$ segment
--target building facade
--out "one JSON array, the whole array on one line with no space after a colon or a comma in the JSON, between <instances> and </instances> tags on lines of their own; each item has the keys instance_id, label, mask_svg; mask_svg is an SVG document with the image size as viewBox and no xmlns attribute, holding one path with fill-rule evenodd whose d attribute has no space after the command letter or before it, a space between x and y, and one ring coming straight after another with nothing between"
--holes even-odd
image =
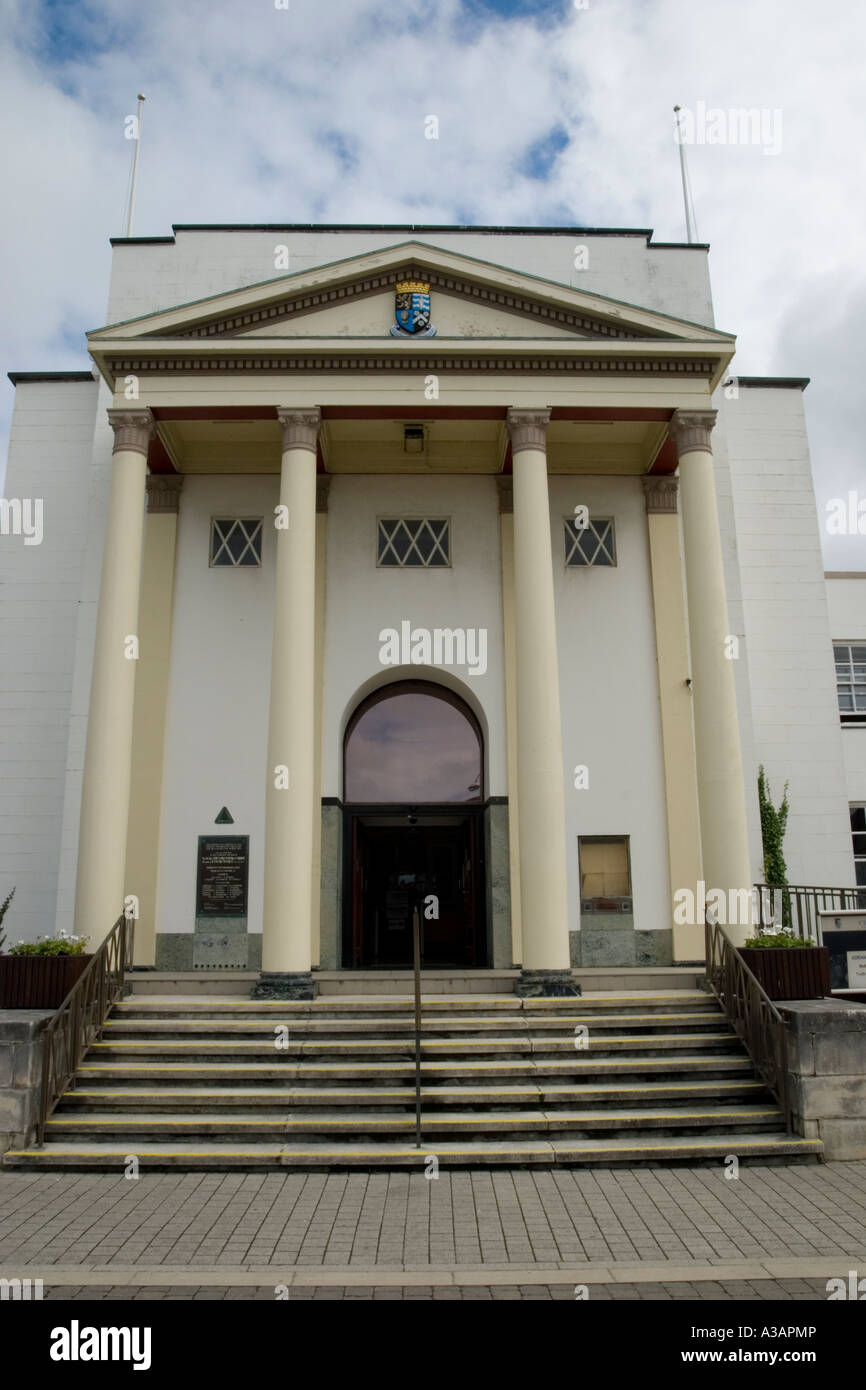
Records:
<instances>
[{"instance_id":1,"label":"building facade","mask_svg":"<svg viewBox=\"0 0 866 1390\"><path fill-rule=\"evenodd\" d=\"M803 410L803 380L732 376L735 339L714 327L705 247L654 244L650 233L529 229L176 227L173 237L116 241L106 326L88 335L92 372L11 374L17 389L0 556L4 613L1 886L17 886L10 938L73 928L98 945L122 910L136 917L136 960L168 970L258 969L262 996L308 997L318 970L396 968L410 964L412 910L420 911L425 966L519 969L521 992L570 992L576 967L690 964L703 958L702 891L736 903L763 877L756 769L763 765L777 799L787 781L791 808L786 846L790 882L850 887L866 881L866 577L825 578Z\"/></svg>"}]
</instances>

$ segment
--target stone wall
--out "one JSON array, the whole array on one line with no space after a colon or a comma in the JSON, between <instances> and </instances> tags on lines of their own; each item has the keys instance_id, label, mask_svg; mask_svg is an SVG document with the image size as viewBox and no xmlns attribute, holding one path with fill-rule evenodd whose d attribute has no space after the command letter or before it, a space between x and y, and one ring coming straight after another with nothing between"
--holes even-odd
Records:
<instances>
[{"instance_id":1,"label":"stone wall","mask_svg":"<svg viewBox=\"0 0 866 1390\"><path fill-rule=\"evenodd\" d=\"M42 1034L48 1020L54 1016L54 1010L1 1010L0 1015L0 1154L11 1148L25 1146L31 1141L36 1120L42 1061Z\"/></svg>"},{"instance_id":2,"label":"stone wall","mask_svg":"<svg viewBox=\"0 0 866 1390\"><path fill-rule=\"evenodd\" d=\"M807 1138L820 1138L825 1145L824 1156L827 1160L866 1159L866 1006L834 999L778 1003L788 1029L788 1078L795 1132Z\"/></svg>"}]
</instances>

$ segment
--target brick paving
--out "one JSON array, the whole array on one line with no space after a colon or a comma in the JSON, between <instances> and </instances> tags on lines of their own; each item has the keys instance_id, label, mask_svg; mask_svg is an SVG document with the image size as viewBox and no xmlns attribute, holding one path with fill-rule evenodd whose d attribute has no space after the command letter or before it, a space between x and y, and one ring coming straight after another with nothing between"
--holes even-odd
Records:
<instances>
[{"instance_id":1,"label":"brick paving","mask_svg":"<svg viewBox=\"0 0 866 1390\"><path fill-rule=\"evenodd\" d=\"M551 1172L524 1170L445 1172L428 1181L421 1173L275 1174L146 1174L135 1180L112 1174L0 1172L0 1265L159 1265L256 1266L265 1265L410 1268L630 1262L723 1262L765 1257L847 1256L866 1251L866 1166L866 1162L741 1167L738 1180L726 1180L722 1168L648 1168Z\"/></svg>"},{"instance_id":2,"label":"brick paving","mask_svg":"<svg viewBox=\"0 0 866 1390\"><path fill-rule=\"evenodd\" d=\"M272 1300L281 1275L291 1280L290 1299L569 1299L585 1265L590 1300L827 1299L826 1278L866 1272L866 1161L818 1165L742 1166L737 1180L726 1179L722 1168L699 1167L545 1171L519 1170L441 1172L437 1180L418 1173L146 1174L136 1179L105 1173L0 1172L0 1276L41 1276L46 1299ZM446 1276L421 1284L426 1269Z\"/></svg>"},{"instance_id":3,"label":"brick paving","mask_svg":"<svg viewBox=\"0 0 866 1390\"><path fill-rule=\"evenodd\" d=\"M784 1280L717 1281L593 1285L589 1291L589 1300L655 1300L802 1301L826 1299L826 1280ZM532 1299L574 1301L573 1285L512 1285L446 1287L427 1285L410 1286L308 1287L291 1290L290 1301L340 1301L363 1300L421 1301L524 1300ZM45 1290L44 1301L260 1301L274 1302L274 1290L268 1287L197 1288L193 1286L140 1289L106 1285L96 1287L54 1286Z\"/></svg>"}]
</instances>

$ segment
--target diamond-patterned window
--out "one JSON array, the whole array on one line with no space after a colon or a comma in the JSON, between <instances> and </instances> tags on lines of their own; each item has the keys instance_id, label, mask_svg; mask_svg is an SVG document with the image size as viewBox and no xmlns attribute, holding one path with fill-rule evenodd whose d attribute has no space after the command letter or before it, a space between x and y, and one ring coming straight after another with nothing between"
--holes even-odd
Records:
<instances>
[{"instance_id":1,"label":"diamond-patterned window","mask_svg":"<svg viewBox=\"0 0 866 1390\"><path fill-rule=\"evenodd\" d=\"M566 518L564 523L565 533L565 562L567 567L588 566L616 566L614 522L612 518L597 518L590 520L586 527L578 527L572 518Z\"/></svg>"},{"instance_id":2,"label":"diamond-patterned window","mask_svg":"<svg viewBox=\"0 0 866 1390\"><path fill-rule=\"evenodd\" d=\"M866 644L845 644L835 643L834 647L837 693L841 722L866 722Z\"/></svg>"},{"instance_id":3,"label":"diamond-patterned window","mask_svg":"<svg viewBox=\"0 0 866 1390\"><path fill-rule=\"evenodd\" d=\"M210 567L242 567L261 566L263 518L224 518L212 520L210 559Z\"/></svg>"},{"instance_id":4,"label":"diamond-patterned window","mask_svg":"<svg viewBox=\"0 0 866 1390\"><path fill-rule=\"evenodd\" d=\"M451 567L449 519L409 518L380 518L378 522L377 545L377 566L382 567Z\"/></svg>"}]
</instances>

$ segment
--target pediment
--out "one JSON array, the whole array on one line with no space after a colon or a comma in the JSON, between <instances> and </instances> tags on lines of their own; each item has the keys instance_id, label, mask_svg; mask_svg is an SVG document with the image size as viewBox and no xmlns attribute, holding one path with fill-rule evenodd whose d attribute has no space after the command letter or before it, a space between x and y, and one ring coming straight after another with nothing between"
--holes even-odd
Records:
<instances>
[{"instance_id":1,"label":"pediment","mask_svg":"<svg viewBox=\"0 0 866 1390\"><path fill-rule=\"evenodd\" d=\"M464 340L555 340L560 342L635 343L649 340L734 346L731 336L686 321L417 242L405 242L391 248L292 274L104 328L89 336L92 350L111 347L116 340L173 342L177 345L220 341L228 350L236 340L377 340L397 348L403 340L390 337L396 284L402 280L424 280L430 284L431 318L440 344Z\"/></svg>"}]
</instances>

